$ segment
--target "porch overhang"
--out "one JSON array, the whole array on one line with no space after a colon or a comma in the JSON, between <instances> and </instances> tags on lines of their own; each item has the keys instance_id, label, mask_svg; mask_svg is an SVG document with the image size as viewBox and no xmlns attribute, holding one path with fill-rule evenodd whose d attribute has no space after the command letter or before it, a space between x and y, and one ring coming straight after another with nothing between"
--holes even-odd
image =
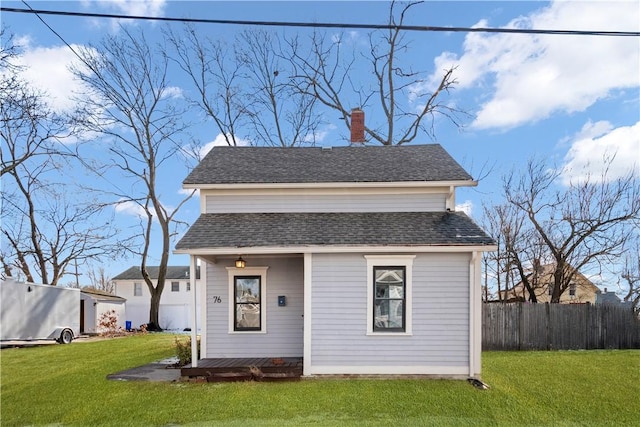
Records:
<instances>
[{"instance_id":1,"label":"porch overhang","mask_svg":"<svg viewBox=\"0 0 640 427\"><path fill-rule=\"evenodd\" d=\"M380 213L272 213L202 214L176 246L175 253L196 255L251 254L272 254L301 253L417 251L422 252L466 252L495 250L495 244L490 237L462 212L384 212Z\"/></svg>"}]
</instances>

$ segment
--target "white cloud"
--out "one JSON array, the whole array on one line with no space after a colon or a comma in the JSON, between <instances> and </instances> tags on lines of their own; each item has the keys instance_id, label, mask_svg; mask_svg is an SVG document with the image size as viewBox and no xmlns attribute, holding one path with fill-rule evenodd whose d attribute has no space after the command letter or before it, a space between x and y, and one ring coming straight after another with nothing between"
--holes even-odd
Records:
<instances>
[{"instance_id":1,"label":"white cloud","mask_svg":"<svg viewBox=\"0 0 640 427\"><path fill-rule=\"evenodd\" d=\"M137 217L138 218L147 218L147 215L143 207L139 204L129 200L125 201L124 200L119 202L115 205L115 212L118 213Z\"/></svg>"},{"instance_id":2,"label":"white cloud","mask_svg":"<svg viewBox=\"0 0 640 427\"><path fill-rule=\"evenodd\" d=\"M188 189L182 188L178 190L178 194L185 196L188 196L192 194L193 192L193 197L197 198L198 196L199 198L199 190L195 190L195 194L194 191L194 189Z\"/></svg>"},{"instance_id":3,"label":"white cloud","mask_svg":"<svg viewBox=\"0 0 640 427\"><path fill-rule=\"evenodd\" d=\"M598 177L604 176L606 167L606 179L613 180L624 176L634 169L636 174L640 173L640 121L630 126L614 128L609 122L601 121L595 123L589 122L572 138L572 144L566 156L561 175L563 184L567 185L571 182L581 182L589 176ZM611 159L610 165L605 159Z\"/></svg>"},{"instance_id":4,"label":"white cloud","mask_svg":"<svg viewBox=\"0 0 640 427\"><path fill-rule=\"evenodd\" d=\"M131 200L121 199L115 205L114 209L116 214L120 214L132 216L142 220L147 220L147 214L143 206L136 202ZM153 206L149 206L149 210L154 222L156 222L158 216ZM173 206L167 205L162 204L163 210L170 214L175 209Z\"/></svg>"},{"instance_id":5,"label":"white cloud","mask_svg":"<svg viewBox=\"0 0 640 427\"><path fill-rule=\"evenodd\" d=\"M158 17L163 16L167 4L167 0L82 0L81 3L84 8L96 12L102 12L130 16L145 16ZM120 25L135 25L138 21L130 19L115 19L103 20L95 18L90 21L95 28L100 28L109 27L112 32L116 32L120 29ZM152 25L156 21L151 21Z\"/></svg>"},{"instance_id":6,"label":"white cloud","mask_svg":"<svg viewBox=\"0 0 640 427\"><path fill-rule=\"evenodd\" d=\"M116 11L125 15L148 16L161 16L164 12L166 4L166 0L98 0L94 2L84 2L88 7L92 7L93 4L96 4L103 9Z\"/></svg>"},{"instance_id":7,"label":"white cloud","mask_svg":"<svg viewBox=\"0 0 640 427\"><path fill-rule=\"evenodd\" d=\"M73 52L66 46L42 47L32 47L25 37L27 43L23 45L24 53L17 58L16 63L26 67L21 76L36 88L47 93L45 98L51 108L59 112L71 110L77 103L72 99L75 93L82 93L82 84L74 78L68 67L72 65L77 66L80 62ZM70 45L75 49L80 49L79 45Z\"/></svg>"},{"instance_id":8,"label":"white cloud","mask_svg":"<svg viewBox=\"0 0 640 427\"><path fill-rule=\"evenodd\" d=\"M319 130L313 134L309 134L304 138L304 142L310 143L314 142L319 143L323 142L329 133L337 128L334 124L328 124L323 130Z\"/></svg>"},{"instance_id":9,"label":"white cloud","mask_svg":"<svg viewBox=\"0 0 640 427\"><path fill-rule=\"evenodd\" d=\"M200 158L204 158L204 157L213 147L218 146L228 146L227 138L231 139L231 135L227 133L226 139L224 134L218 134L214 140L206 144L199 150ZM249 146L250 142L247 140L243 140L236 137L236 141L238 146Z\"/></svg>"},{"instance_id":10,"label":"white cloud","mask_svg":"<svg viewBox=\"0 0 640 427\"><path fill-rule=\"evenodd\" d=\"M184 98L183 91L180 87L173 86L169 86L164 89L162 96L164 98Z\"/></svg>"},{"instance_id":11,"label":"white cloud","mask_svg":"<svg viewBox=\"0 0 640 427\"><path fill-rule=\"evenodd\" d=\"M464 212L467 216L471 217L473 209L473 203L471 200L467 200L460 204L456 204L455 209L455 211L460 211Z\"/></svg>"},{"instance_id":12,"label":"white cloud","mask_svg":"<svg viewBox=\"0 0 640 427\"><path fill-rule=\"evenodd\" d=\"M545 118L556 112L570 113L584 110L598 100L611 95L616 90L640 86L640 51L635 37L575 36L471 33L465 37L464 52L460 57L450 52L445 52L435 59L435 71L430 80L432 86L438 82L443 69L457 65L456 77L461 88L493 86L491 97L481 107L472 126L482 129L491 128L506 129ZM640 7L639 2L555 2L527 16L514 19L505 27L522 28L576 30L603 30L638 31ZM487 22L481 21L476 26L487 26Z\"/></svg>"}]
</instances>

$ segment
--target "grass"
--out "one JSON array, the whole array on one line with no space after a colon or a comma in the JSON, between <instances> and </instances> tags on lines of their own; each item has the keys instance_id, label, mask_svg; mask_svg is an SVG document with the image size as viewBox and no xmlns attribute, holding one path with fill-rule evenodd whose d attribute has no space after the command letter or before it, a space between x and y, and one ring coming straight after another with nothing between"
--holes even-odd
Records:
<instances>
[{"instance_id":1,"label":"grass","mask_svg":"<svg viewBox=\"0 0 640 427\"><path fill-rule=\"evenodd\" d=\"M106 375L167 357L175 354L173 336L168 334L151 334L96 342L2 350L0 354L0 424L4 426L25 425L111 425L118 426L189 425L193 426L218 425L240 426L253 425L293 426L304 425L441 425L445 426L508 425L616 425L639 425L638 409L640 405L640 351L517 352L492 352L483 354L483 378L492 388L486 391L477 390L464 381L430 380L354 380L318 379L289 383L235 383L213 384L122 382L106 380Z\"/></svg>"}]
</instances>

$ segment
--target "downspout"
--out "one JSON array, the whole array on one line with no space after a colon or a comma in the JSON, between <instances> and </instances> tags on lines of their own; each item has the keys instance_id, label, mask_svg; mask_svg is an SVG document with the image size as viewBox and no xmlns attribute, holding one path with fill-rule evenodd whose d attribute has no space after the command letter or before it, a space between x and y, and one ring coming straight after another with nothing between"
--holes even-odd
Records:
<instances>
[{"instance_id":1,"label":"downspout","mask_svg":"<svg viewBox=\"0 0 640 427\"><path fill-rule=\"evenodd\" d=\"M196 257L190 254L190 272L191 294L192 298L191 299L191 366L195 368L198 366L198 358L197 333L197 304L196 273Z\"/></svg>"}]
</instances>

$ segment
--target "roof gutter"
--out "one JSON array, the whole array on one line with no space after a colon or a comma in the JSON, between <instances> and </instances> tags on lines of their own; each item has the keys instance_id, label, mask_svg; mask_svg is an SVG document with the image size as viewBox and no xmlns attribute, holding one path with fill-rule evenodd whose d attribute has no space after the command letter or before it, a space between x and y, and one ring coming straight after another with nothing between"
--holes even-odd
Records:
<instances>
[{"instance_id":1,"label":"roof gutter","mask_svg":"<svg viewBox=\"0 0 640 427\"><path fill-rule=\"evenodd\" d=\"M227 183L207 184L183 183L182 189L199 189L203 190L214 189L228 190L245 189L274 189L311 188L377 188L398 187L413 188L436 187L474 187L478 185L478 181L470 180L456 180L452 181L412 181L390 182L321 182L299 183Z\"/></svg>"},{"instance_id":2,"label":"roof gutter","mask_svg":"<svg viewBox=\"0 0 640 427\"><path fill-rule=\"evenodd\" d=\"M446 245L386 246L292 246L282 247L278 246L252 247L238 247L179 249L173 251L174 254L186 254L198 256L211 255L230 255L242 253L242 255L308 253L360 253L365 252L370 253L409 252L413 253L420 252L435 252L460 253L493 251L497 250L497 245L464 245L466 244L454 245L448 244Z\"/></svg>"}]
</instances>

